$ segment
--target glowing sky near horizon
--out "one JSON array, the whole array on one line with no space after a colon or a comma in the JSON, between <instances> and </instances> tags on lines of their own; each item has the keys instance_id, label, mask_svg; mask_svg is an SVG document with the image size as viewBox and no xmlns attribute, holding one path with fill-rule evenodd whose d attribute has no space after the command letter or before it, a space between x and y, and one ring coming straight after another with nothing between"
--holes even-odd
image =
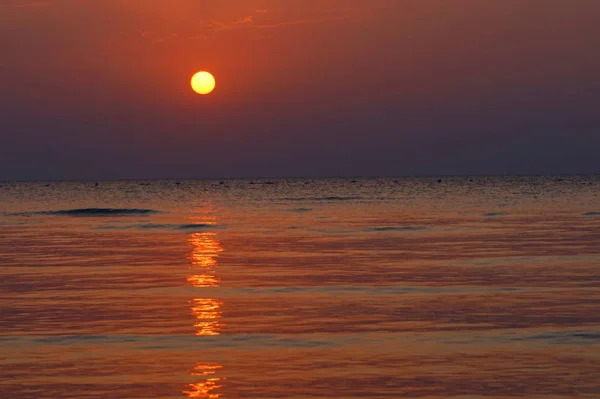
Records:
<instances>
[{"instance_id":1,"label":"glowing sky near horizon","mask_svg":"<svg viewBox=\"0 0 600 399\"><path fill-rule=\"evenodd\" d=\"M600 146L600 3L596 0L452 0L323 0L317 1L233 0L228 1L164 0L39 0L4 0L0 10L0 179L85 179L250 176L293 176L600 172L600 162L594 149ZM213 72L220 85L209 97L198 96L188 87L191 74L204 69Z\"/></svg>"}]
</instances>

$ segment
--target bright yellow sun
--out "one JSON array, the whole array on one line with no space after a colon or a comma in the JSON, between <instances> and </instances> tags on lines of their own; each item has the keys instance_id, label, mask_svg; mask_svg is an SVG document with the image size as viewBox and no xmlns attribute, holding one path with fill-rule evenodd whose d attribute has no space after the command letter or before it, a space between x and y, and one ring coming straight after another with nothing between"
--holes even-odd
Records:
<instances>
[{"instance_id":1,"label":"bright yellow sun","mask_svg":"<svg viewBox=\"0 0 600 399\"><path fill-rule=\"evenodd\" d=\"M191 86L194 91L199 94L204 95L211 93L214 89L216 84L214 76L210 73L205 71L201 71L193 75L191 82Z\"/></svg>"}]
</instances>

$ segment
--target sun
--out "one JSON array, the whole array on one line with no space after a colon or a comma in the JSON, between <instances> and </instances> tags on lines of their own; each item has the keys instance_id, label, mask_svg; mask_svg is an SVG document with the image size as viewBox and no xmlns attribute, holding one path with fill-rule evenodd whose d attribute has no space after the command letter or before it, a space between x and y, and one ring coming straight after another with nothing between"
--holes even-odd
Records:
<instances>
[{"instance_id":1,"label":"sun","mask_svg":"<svg viewBox=\"0 0 600 399\"><path fill-rule=\"evenodd\" d=\"M204 95L211 93L214 90L216 82L214 77L211 73L204 71L195 73L191 79L191 86L194 91L199 94Z\"/></svg>"}]
</instances>

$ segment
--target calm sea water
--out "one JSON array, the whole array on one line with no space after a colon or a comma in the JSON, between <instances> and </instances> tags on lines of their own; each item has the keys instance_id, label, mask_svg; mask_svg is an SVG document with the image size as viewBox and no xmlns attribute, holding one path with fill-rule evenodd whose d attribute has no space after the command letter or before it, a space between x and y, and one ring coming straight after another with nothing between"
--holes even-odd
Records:
<instances>
[{"instance_id":1,"label":"calm sea water","mask_svg":"<svg viewBox=\"0 0 600 399\"><path fill-rule=\"evenodd\" d=\"M462 178L407 179L307 180L149 181L1 183L0 202L0 398L31 399L102 398L480 398L600 398L600 177Z\"/></svg>"}]
</instances>

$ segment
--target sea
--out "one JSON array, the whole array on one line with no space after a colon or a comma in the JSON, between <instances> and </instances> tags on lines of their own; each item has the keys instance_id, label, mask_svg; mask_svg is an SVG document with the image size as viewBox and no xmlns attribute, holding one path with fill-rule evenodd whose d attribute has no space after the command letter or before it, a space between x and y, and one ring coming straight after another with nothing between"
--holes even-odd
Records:
<instances>
[{"instance_id":1,"label":"sea","mask_svg":"<svg viewBox=\"0 0 600 399\"><path fill-rule=\"evenodd\" d=\"M62 182L0 182L0 399L365 398L487 399L494 398L600 398L600 176L446 177L406 178L276 179Z\"/></svg>"}]
</instances>

